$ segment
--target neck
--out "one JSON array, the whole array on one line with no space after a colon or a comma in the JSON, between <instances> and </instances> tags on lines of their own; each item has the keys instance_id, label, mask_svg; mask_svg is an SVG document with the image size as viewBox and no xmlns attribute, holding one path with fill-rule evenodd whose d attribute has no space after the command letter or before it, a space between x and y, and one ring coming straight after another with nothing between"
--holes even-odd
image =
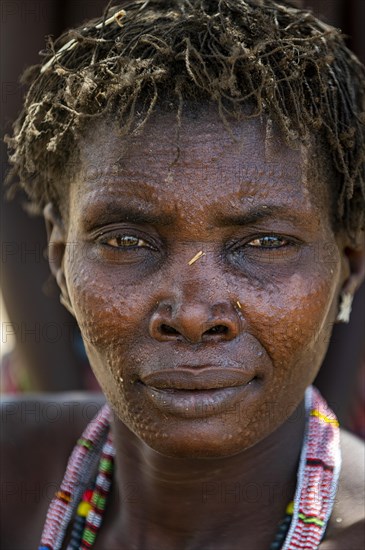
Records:
<instances>
[{"instance_id":1,"label":"neck","mask_svg":"<svg viewBox=\"0 0 365 550\"><path fill-rule=\"evenodd\" d=\"M281 427L254 446L234 456L216 459L183 459L166 457L154 451L140 440L115 417L112 424L116 454L113 494L106 518L104 532L113 533L113 540L119 543L119 548L183 548L189 540L189 548L252 548L268 548L274 537L278 523L284 517L286 505L294 496L298 464L302 445L305 421L304 403Z\"/></svg>"}]
</instances>

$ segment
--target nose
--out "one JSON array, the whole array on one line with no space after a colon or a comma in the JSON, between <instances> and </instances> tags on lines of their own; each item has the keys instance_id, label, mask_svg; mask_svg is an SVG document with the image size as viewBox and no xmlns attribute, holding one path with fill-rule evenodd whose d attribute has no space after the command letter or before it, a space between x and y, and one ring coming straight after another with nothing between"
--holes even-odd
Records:
<instances>
[{"instance_id":1,"label":"nose","mask_svg":"<svg viewBox=\"0 0 365 550\"><path fill-rule=\"evenodd\" d=\"M161 342L168 341L183 341L195 343L229 341L237 337L240 331L240 317L234 306L229 302L222 302L211 305L202 302L177 304L167 300L159 303L156 310L151 317L149 328L151 337Z\"/></svg>"}]
</instances>

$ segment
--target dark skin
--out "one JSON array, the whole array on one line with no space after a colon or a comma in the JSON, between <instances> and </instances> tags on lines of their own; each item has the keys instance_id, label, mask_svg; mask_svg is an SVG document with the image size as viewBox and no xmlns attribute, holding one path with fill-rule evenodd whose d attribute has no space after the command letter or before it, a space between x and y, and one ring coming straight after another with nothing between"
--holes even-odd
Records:
<instances>
[{"instance_id":1,"label":"dark skin","mask_svg":"<svg viewBox=\"0 0 365 550\"><path fill-rule=\"evenodd\" d=\"M361 279L362 250L351 245L343 234L332 230L329 208L329 190L320 165L313 171L313 151L302 148L291 150L261 121L233 124L234 142L217 115L207 108L200 118L183 118L177 157L175 115L161 114L149 122L142 135L127 141L118 137L111 124L101 125L82 142L79 169L71 185L67 220L57 217L51 204L45 210L50 240L50 264L66 303L80 325L91 364L114 413L113 430L117 452L114 491L95 548L170 550L268 548L288 502L293 498L304 427L303 396L319 370L337 313L340 291L354 292ZM351 515L347 497L340 497L336 512L341 521L334 520L322 549L343 548L343 536L357 548L361 540L355 526L362 514L352 474L362 460L357 442L344 440L353 460L350 468L345 456L339 495L351 495ZM133 486L133 494L126 498L126 488Z\"/></svg>"}]
</instances>

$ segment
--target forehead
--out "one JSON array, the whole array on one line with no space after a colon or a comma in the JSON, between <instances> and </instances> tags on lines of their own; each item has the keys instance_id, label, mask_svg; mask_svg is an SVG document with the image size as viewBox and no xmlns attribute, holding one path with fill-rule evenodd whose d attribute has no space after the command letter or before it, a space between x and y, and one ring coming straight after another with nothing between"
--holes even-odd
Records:
<instances>
[{"instance_id":1,"label":"forehead","mask_svg":"<svg viewBox=\"0 0 365 550\"><path fill-rule=\"evenodd\" d=\"M77 200L86 203L106 196L131 200L140 203L157 203L159 207L173 211L186 202L190 210L208 204L223 207L229 203L239 207L251 204L256 201L281 203L291 208L296 205L303 210L328 208L328 188L313 168L312 152L302 146L294 149L287 146L270 120L258 118L232 124L229 132L217 113L208 110L198 115L183 117L178 127L176 114L158 113L153 116L139 135L121 137L116 124L111 121L98 122L81 143L79 170L73 190L78 196Z\"/></svg>"}]
</instances>

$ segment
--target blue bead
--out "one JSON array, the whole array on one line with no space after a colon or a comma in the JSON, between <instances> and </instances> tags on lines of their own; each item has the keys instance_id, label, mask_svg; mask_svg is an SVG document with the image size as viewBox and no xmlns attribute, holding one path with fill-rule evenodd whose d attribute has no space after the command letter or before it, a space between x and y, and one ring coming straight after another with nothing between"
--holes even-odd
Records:
<instances>
[{"instance_id":1,"label":"blue bead","mask_svg":"<svg viewBox=\"0 0 365 550\"><path fill-rule=\"evenodd\" d=\"M286 525L286 526L290 525L290 524L292 520L292 516L286 516L282 523Z\"/></svg>"}]
</instances>

